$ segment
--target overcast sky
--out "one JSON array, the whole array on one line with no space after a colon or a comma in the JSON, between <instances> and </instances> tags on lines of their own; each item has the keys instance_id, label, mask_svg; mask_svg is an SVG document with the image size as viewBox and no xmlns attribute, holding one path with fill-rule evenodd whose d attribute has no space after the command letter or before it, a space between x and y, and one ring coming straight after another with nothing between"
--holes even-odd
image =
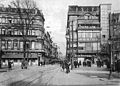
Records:
<instances>
[{"instance_id":1,"label":"overcast sky","mask_svg":"<svg viewBox=\"0 0 120 86\"><path fill-rule=\"evenodd\" d=\"M116 10L120 10L120 0L34 0L36 1L39 8L40 9L41 9L44 15L45 19L45 25L46 31L50 31L51 33L52 38L55 43L57 43L60 48L60 50L63 54L64 56L65 54L65 48L66 50L65 46L66 48L65 34L66 30L67 18L68 6L71 5L77 5L79 6L88 5L92 6L91 5L99 6L99 4L107 3L111 3L112 5L112 11ZM1 3L6 3L12 0L3 0L4 1ZM46 27L50 26L49 27L49 28Z\"/></svg>"}]
</instances>

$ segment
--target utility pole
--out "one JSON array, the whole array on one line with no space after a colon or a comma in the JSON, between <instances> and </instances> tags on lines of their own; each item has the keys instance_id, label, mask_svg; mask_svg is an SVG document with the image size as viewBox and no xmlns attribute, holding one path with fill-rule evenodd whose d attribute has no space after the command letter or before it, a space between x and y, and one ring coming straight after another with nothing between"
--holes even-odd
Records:
<instances>
[{"instance_id":1,"label":"utility pole","mask_svg":"<svg viewBox=\"0 0 120 86\"><path fill-rule=\"evenodd\" d=\"M73 60L74 56L73 43L73 20L72 23L72 50L71 63L71 71L73 68Z\"/></svg>"},{"instance_id":2,"label":"utility pole","mask_svg":"<svg viewBox=\"0 0 120 86\"><path fill-rule=\"evenodd\" d=\"M2 27L0 30L1 30L0 33L1 31L0 36L0 68L2 68L2 63L1 63L3 51L2 53Z\"/></svg>"},{"instance_id":3,"label":"utility pole","mask_svg":"<svg viewBox=\"0 0 120 86\"><path fill-rule=\"evenodd\" d=\"M77 27L76 31L77 37L77 55L76 53L78 59L79 54L78 53L78 18L77 20Z\"/></svg>"},{"instance_id":4,"label":"utility pole","mask_svg":"<svg viewBox=\"0 0 120 86\"><path fill-rule=\"evenodd\" d=\"M110 56L109 54L110 58L110 68L109 75L108 79L111 79L112 71L112 55L113 57L112 52L112 42L113 44L111 37L111 30L110 32L111 24L111 12L109 15L109 42L110 52ZM113 27L112 26L112 28L113 28Z\"/></svg>"}]
</instances>

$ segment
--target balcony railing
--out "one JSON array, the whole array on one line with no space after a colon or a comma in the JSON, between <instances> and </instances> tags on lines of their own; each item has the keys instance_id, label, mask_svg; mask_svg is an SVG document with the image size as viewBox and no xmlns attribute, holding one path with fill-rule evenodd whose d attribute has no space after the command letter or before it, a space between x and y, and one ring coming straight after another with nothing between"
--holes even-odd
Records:
<instances>
[{"instance_id":1,"label":"balcony railing","mask_svg":"<svg viewBox=\"0 0 120 86\"><path fill-rule=\"evenodd\" d=\"M99 20L93 19L89 20L85 19L84 20L80 20L79 19L78 24L100 24Z\"/></svg>"},{"instance_id":2,"label":"balcony railing","mask_svg":"<svg viewBox=\"0 0 120 86\"><path fill-rule=\"evenodd\" d=\"M82 15L88 12L84 11L70 11L69 10L68 15ZM92 11L88 13L95 15L99 15L99 11Z\"/></svg>"},{"instance_id":3,"label":"balcony railing","mask_svg":"<svg viewBox=\"0 0 120 86\"><path fill-rule=\"evenodd\" d=\"M96 28L92 27L78 27L79 30L101 30L101 28L99 27L94 27Z\"/></svg>"}]
</instances>

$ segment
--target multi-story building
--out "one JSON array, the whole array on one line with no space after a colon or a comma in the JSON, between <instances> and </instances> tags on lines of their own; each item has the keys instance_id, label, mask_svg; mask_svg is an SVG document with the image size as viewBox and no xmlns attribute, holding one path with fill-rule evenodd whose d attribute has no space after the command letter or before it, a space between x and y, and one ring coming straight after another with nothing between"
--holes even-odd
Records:
<instances>
[{"instance_id":1,"label":"multi-story building","mask_svg":"<svg viewBox=\"0 0 120 86\"><path fill-rule=\"evenodd\" d=\"M100 27L102 28L101 32L101 36L102 40L101 38L101 44L103 44L108 42L109 34L109 14L111 11L111 4L100 4L99 8L100 6Z\"/></svg>"},{"instance_id":2,"label":"multi-story building","mask_svg":"<svg viewBox=\"0 0 120 86\"><path fill-rule=\"evenodd\" d=\"M68 57L71 54L78 58L81 57L91 57L98 54L100 50L100 46L102 42L103 43L107 42L108 38L109 26L109 13L111 10L111 4L101 4L98 6L69 6L68 14L67 25L67 32L66 30L67 39L66 37L67 44L66 48L67 46L66 53Z\"/></svg>"},{"instance_id":3,"label":"multi-story building","mask_svg":"<svg viewBox=\"0 0 120 86\"><path fill-rule=\"evenodd\" d=\"M46 32L44 36L44 44L45 54L46 60L45 58L46 63L49 63L49 60L52 59L52 44L53 42L49 33L50 32Z\"/></svg>"},{"instance_id":4,"label":"multi-story building","mask_svg":"<svg viewBox=\"0 0 120 86\"><path fill-rule=\"evenodd\" d=\"M58 58L58 45L57 47L56 43L51 44L53 45L52 50L52 57L54 58Z\"/></svg>"},{"instance_id":5,"label":"multi-story building","mask_svg":"<svg viewBox=\"0 0 120 86\"><path fill-rule=\"evenodd\" d=\"M47 58L44 58L46 63L51 63L51 62L56 60L57 58L58 60L58 48L55 42L54 44L53 42L49 32L45 32L47 33L44 35L44 43L45 57Z\"/></svg>"},{"instance_id":6,"label":"multi-story building","mask_svg":"<svg viewBox=\"0 0 120 86\"><path fill-rule=\"evenodd\" d=\"M111 57L115 57L112 59L114 60L119 58L120 60L120 13L111 13L110 16L109 20L110 18L110 34L111 40L110 38L111 44L111 45L112 49L111 47L111 52L113 56Z\"/></svg>"},{"instance_id":7,"label":"multi-story building","mask_svg":"<svg viewBox=\"0 0 120 86\"><path fill-rule=\"evenodd\" d=\"M24 41L22 32L24 31L21 29L20 28L20 18L17 12L18 10L15 8L0 7L0 43L1 47L0 45L1 50L5 53L4 54L2 57L3 62L5 62L9 59L14 61L15 62L19 63L23 58L23 41ZM41 11L36 9L35 10L31 10L32 14L32 15L36 16L34 18L34 20L32 20L32 23L28 30L28 33L25 39L26 41L26 45L27 45L25 53L27 53L27 59L33 62L34 62L38 63L40 58L43 57L45 52L44 49L43 44L44 46L43 38L42 38L45 31L44 26L44 22L45 20L43 15ZM27 9L21 9L21 10L23 14L21 15L24 15L24 11ZM24 18L23 20L27 21L25 20Z\"/></svg>"}]
</instances>

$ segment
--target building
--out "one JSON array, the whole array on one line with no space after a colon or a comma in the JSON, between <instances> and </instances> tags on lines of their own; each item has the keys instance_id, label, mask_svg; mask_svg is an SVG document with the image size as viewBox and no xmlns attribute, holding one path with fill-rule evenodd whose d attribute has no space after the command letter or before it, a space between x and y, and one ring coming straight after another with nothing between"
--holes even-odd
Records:
<instances>
[{"instance_id":1,"label":"building","mask_svg":"<svg viewBox=\"0 0 120 86\"><path fill-rule=\"evenodd\" d=\"M53 42L49 33L50 32L46 32L44 36L44 46L46 59L46 63L49 63L49 61L52 57L52 44Z\"/></svg>"},{"instance_id":2,"label":"building","mask_svg":"<svg viewBox=\"0 0 120 86\"><path fill-rule=\"evenodd\" d=\"M66 49L66 53L67 57L70 57L72 53L73 58L74 57L79 58L86 58L93 57L99 54L100 49L100 45L106 43L109 37L109 14L111 10L111 4L101 4L98 6L69 6L68 13L67 25L66 38L66 45L67 43Z\"/></svg>"},{"instance_id":3,"label":"building","mask_svg":"<svg viewBox=\"0 0 120 86\"><path fill-rule=\"evenodd\" d=\"M8 58L9 60L13 60L16 63L20 63L24 56L23 55L24 50L23 49L23 43L24 39L23 38L23 34L25 30L21 29L20 25L21 23L20 18L17 12L19 11L15 8L1 7L0 8L0 47L4 54L2 57L3 62L7 62ZM26 50L25 52L27 55L25 59L28 59L26 60L31 61L37 64L38 63L40 58L44 57L45 54L43 38L42 38L45 31L44 26L44 22L45 20L43 15L41 11L37 9L35 10L31 10L32 17L35 16L29 29L28 30L27 36L25 37L26 45ZM24 13L26 9L21 9L22 12L25 18L25 14ZM23 22L26 21L24 17ZM26 28L24 24L22 23L24 27L25 28Z\"/></svg>"},{"instance_id":4,"label":"building","mask_svg":"<svg viewBox=\"0 0 120 86\"><path fill-rule=\"evenodd\" d=\"M110 34L111 40L110 38L111 44L111 48L112 46L111 51L111 52L113 56L111 57L113 57L113 61L117 59L120 59L120 13L110 13L110 17L109 15L110 19L109 17L110 21Z\"/></svg>"}]
</instances>

